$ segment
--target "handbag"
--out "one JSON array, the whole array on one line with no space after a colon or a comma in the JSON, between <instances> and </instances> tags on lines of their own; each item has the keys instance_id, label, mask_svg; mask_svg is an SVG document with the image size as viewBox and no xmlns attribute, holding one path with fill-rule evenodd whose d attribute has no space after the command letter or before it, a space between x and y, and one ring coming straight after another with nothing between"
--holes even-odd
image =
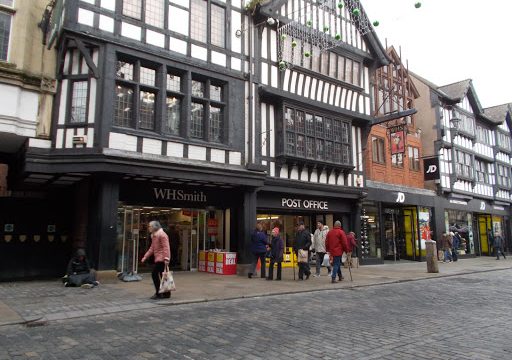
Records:
<instances>
[{"instance_id":1,"label":"handbag","mask_svg":"<svg viewBox=\"0 0 512 360\"><path fill-rule=\"evenodd\" d=\"M159 294L165 293L171 291L175 291L176 289L175 283L173 277L173 273L169 269L168 265L166 263L164 271L162 274L159 291Z\"/></svg>"},{"instance_id":2,"label":"handbag","mask_svg":"<svg viewBox=\"0 0 512 360\"><path fill-rule=\"evenodd\" d=\"M298 263L307 263L308 259L308 252L307 250L299 249L298 252Z\"/></svg>"},{"instance_id":3,"label":"handbag","mask_svg":"<svg viewBox=\"0 0 512 360\"><path fill-rule=\"evenodd\" d=\"M322 263L322 266L326 267L330 267L330 257L329 253L325 253Z\"/></svg>"}]
</instances>

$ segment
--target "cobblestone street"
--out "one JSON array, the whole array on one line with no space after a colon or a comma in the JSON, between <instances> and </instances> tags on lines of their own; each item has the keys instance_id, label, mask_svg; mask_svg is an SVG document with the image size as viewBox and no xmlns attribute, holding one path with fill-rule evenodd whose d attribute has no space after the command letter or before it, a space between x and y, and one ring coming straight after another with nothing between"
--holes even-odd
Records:
<instances>
[{"instance_id":1,"label":"cobblestone street","mask_svg":"<svg viewBox=\"0 0 512 360\"><path fill-rule=\"evenodd\" d=\"M512 296L512 269L484 273L349 289L342 289L195 304L168 306L50 322L43 326L32 327L13 325L0 327L0 359L157 359L161 358L182 359L271 359L300 358L341 359L508 359L512 357L510 300Z\"/></svg>"}]
</instances>

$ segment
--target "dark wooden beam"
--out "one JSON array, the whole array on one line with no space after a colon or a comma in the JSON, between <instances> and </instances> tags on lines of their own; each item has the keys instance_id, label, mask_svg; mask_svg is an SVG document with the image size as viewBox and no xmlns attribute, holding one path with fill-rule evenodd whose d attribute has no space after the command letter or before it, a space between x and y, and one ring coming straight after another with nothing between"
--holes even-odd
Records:
<instances>
[{"instance_id":1,"label":"dark wooden beam","mask_svg":"<svg viewBox=\"0 0 512 360\"><path fill-rule=\"evenodd\" d=\"M97 79L99 79L99 71L90 55L90 54L85 45L80 39L75 38L72 40L74 40L77 46L84 58L89 68L93 73L93 76Z\"/></svg>"},{"instance_id":2,"label":"dark wooden beam","mask_svg":"<svg viewBox=\"0 0 512 360\"><path fill-rule=\"evenodd\" d=\"M372 126L376 125L393 120L412 115L418 112L417 111L414 107L413 109L408 109L404 111L394 113L383 116L382 117L374 118L372 122Z\"/></svg>"}]
</instances>

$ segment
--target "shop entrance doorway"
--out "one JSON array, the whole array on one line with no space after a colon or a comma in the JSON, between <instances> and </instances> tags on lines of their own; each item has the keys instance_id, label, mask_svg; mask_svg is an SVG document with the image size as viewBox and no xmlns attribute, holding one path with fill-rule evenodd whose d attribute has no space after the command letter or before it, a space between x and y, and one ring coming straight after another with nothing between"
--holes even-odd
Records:
<instances>
[{"instance_id":1,"label":"shop entrance doorway","mask_svg":"<svg viewBox=\"0 0 512 360\"><path fill-rule=\"evenodd\" d=\"M492 250L491 250L493 234L492 231L492 223L490 215L484 215L480 214L482 215L477 215L478 227L478 236L480 244L480 255L492 255Z\"/></svg>"},{"instance_id":2,"label":"shop entrance doorway","mask_svg":"<svg viewBox=\"0 0 512 360\"><path fill-rule=\"evenodd\" d=\"M384 218L385 254L384 260L398 260L402 259L411 260L421 260L421 243L418 239L417 212L416 208L384 208Z\"/></svg>"},{"instance_id":3,"label":"shop entrance doorway","mask_svg":"<svg viewBox=\"0 0 512 360\"><path fill-rule=\"evenodd\" d=\"M210 210L179 208L146 207L122 205L118 207L118 227L117 231L118 237L117 245L118 261L118 271L122 273L134 273L150 271L153 264L139 262L152 243L148 229L149 222L154 220L159 221L170 240L171 256L171 270L198 271L198 257L199 251L217 248L222 249L227 245L229 248L229 239L224 232L224 210Z\"/></svg>"}]
</instances>

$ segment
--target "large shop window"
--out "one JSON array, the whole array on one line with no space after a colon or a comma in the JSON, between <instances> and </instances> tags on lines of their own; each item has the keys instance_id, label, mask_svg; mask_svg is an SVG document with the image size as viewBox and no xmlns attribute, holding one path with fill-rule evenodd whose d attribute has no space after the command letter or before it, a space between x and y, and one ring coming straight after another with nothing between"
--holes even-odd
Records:
<instances>
[{"instance_id":1,"label":"large shop window","mask_svg":"<svg viewBox=\"0 0 512 360\"><path fill-rule=\"evenodd\" d=\"M345 121L289 107L285 107L284 119L285 137L285 154L291 156L318 160L326 162L351 165L350 146L350 123Z\"/></svg>"},{"instance_id":2,"label":"large shop window","mask_svg":"<svg viewBox=\"0 0 512 360\"><path fill-rule=\"evenodd\" d=\"M221 82L214 79L202 78L196 78L195 74L189 74L178 69L167 68L163 77L159 75L162 65L158 64L145 65L140 60L123 59L117 61L116 78L116 91L114 125L122 127L155 131L163 134L197 139L210 142L221 143L225 142L226 124L224 117L226 105L225 85ZM161 90L165 93L163 111L156 111L162 108L159 94ZM189 113L187 109L186 104L190 104Z\"/></svg>"},{"instance_id":3,"label":"large shop window","mask_svg":"<svg viewBox=\"0 0 512 360\"><path fill-rule=\"evenodd\" d=\"M0 60L6 61L8 57L8 50L10 38L11 29L11 25L13 14L12 12L0 10ZM0 5L7 7L13 7L13 0L0 0Z\"/></svg>"},{"instance_id":4,"label":"large shop window","mask_svg":"<svg viewBox=\"0 0 512 360\"><path fill-rule=\"evenodd\" d=\"M460 235L462 240L460 244L458 249L459 254L475 254L475 248L474 235L472 226L473 218L471 213L463 211L448 209L450 210L445 210L445 232L458 232Z\"/></svg>"}]
</instances>

